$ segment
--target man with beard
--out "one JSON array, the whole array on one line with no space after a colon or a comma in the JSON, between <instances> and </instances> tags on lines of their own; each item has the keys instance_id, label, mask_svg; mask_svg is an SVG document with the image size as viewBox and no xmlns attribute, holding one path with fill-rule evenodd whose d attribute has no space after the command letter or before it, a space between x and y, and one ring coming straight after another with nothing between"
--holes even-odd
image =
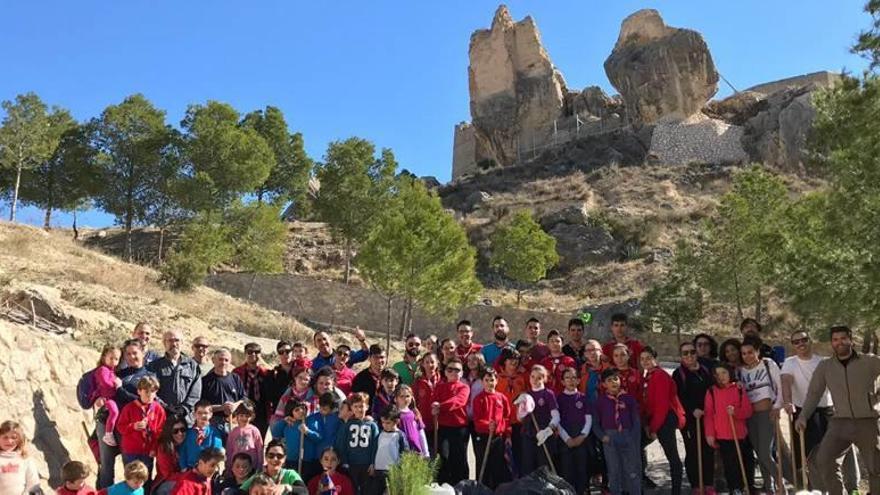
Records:
<instances>
[{"instance_id":1,"label":"man with beard","mask_svg":"<svg viewBox=\"0 0 880 495\"><path fill-rule=\"evenodd\" d=\"M201 375L203 377L212 370L214 366L211 358L208 357L208 351L209 345L207 339L202 336L197 336L192 343L192 358L198 365L200 369Z\"/></svg>"},{"instance_id":2,"label":"man with beard","mask_svg":"<svg viewBox=\"0 0 880 495\"><path fill-rule=\"evenodd\" d=\"M403 356L403 360L396 363L391 367L398 373L400 383L408 385L412 385L419 367L418 360L421 350L421 339L413 333L406 336L405 343L406 348Z\"/></svg>"},{"instance_id":3,"label":"man with beard","mask_svg":"<svg viewBox=\"0 0 880 495\"><path fill-rule=\"evenodd\" d=\"M324 331L317 331L313 337L313 342L319 352L313 359L311 365L312 371L316 371L326 366L333 366L335 359L335 354L333 345L328 333ZM361 349L357 351L352 351L347 364L349 367L366 360L369 356L368 347L365 332L356 326L354 333L355 337L360 344Z\"/></svg>"},{"instance_id":4,"label":"man with beard","mask_svg":"<svg viewBox=\"0 0 880 495\"><path fill-rule=\"evenodd\" d=\"M505 318L499 315L494 317L492 321L492 325L494 334L494 341L482 347L481 351L485 359L487 366L492 367L505 348L515 350L514 344L509 339L509 325Z\"/></svg>"},{"instance_id":5,"label":"man with beard","mask_svg":"<svg viewBox=\"0 0 880 495\"><path fill-rule=\"evenodd\" d=\"M828 428L816 451L816 463L819 477L825 493L840 495L846 494L841 475L841 464L845 453L854 443L864 456L869 478L869 492L876 494L880 493L880 429L877 424L880 408L880 357L869 354L859 354L853 349L852 332L848 326L835 326L830 329L831 343L835 355L820 362L813 373L800 415L795 424L799 432L805 432L807 419L813 415L826 389L830 390L835 412L828 422Z\"/></svg>"}]
</instances>

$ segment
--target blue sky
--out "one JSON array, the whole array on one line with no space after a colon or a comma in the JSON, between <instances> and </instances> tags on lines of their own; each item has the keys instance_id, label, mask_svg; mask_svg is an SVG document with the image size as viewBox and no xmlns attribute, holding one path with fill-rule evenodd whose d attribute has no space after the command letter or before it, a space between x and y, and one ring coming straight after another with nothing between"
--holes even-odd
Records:
<instances>
[{"instance_id":1,"label":"blue sky","mask_svg":"<svg viewBox=\"0 0 880 495\"><path fill-rule=\"evenodd\" d=\"M228 102L243 113L269 104L282 108L292 128L304 133L308 153L320 160L329 141L357 135L394 150L401 166L421 175L450 179L453 125L469 118L467 75L469 37L473 30L488 27L499 3L481 0L320 2L310 1L137 1L111 2L55 0L34 2L8 1L0 5L1 100L11 99L21 92L35 91L48 103L66 107L79 119L88 119L130 94L140 92L167 111L169 123L178 124L188 104L214 99ZM615 43L622 18L641 8L657 8L669 25L699 30L706 39L720 73L738 88L817 70L862 70L866 62L848 52L857 32L870 24L862 9L864 0L759 0L575 1L508 1L514 19L532 15L539 26L546 49L572 89L595 84L614 94L601 66ZM111 225L112 218L100 212L88 212L79 222L94 226ZM42 213L26 207L18 219L41 225ZM68 226L71 218L59 214L54 224ZM0 205L0 215L8 216L8 208ZM731 93L722 84L719 95Z\"/></svg>"}]
</instances>

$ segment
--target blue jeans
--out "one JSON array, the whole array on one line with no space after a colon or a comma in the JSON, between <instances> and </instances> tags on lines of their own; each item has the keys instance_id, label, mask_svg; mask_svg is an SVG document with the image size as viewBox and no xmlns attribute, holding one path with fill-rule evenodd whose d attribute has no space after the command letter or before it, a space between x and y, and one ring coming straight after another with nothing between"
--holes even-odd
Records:
<instances>
[{"instance_id":1,"label":"blue jeans","mask_svg":"<svg viewBox=\"0 0 880 495\"><path fill-rule=\"evenodd\" d=\"M641 495L641 478L642 470L640 436L640 430L629 430L621 431L609 430L604 433L609 437L609 442L604 444L604 451L609 483L609 490L616 495L626 492L630 495Z\"/></svg>"},{"instance_id":2,"label":"blue jeans","mask_svg":"<svg viewBox=\"0 0 880 495\"><path fill-rule=\"evenodd\" d=\"M97 476L97 487L99 490L113 485L115 481L115 462L116 458L119 454L119 448L110 446L104 443L102 439L106 431L104 420L96 420L96 432L99 446L100 466ZM120 436L116 434L117 444Z\"/></svg>"}]
</instances>

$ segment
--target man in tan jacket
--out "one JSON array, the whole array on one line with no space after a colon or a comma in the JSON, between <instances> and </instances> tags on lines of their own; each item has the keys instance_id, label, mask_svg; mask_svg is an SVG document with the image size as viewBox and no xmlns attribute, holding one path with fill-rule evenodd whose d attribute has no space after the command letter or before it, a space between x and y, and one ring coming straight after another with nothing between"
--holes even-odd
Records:
<instances>
[{"instance_id":1,"label":"man in tan jacket","mask_svg":"<svg viewBox=\"0 0 880 495\"><path fill-rule=\"evenodd\" d=\"M846 451L854 444L864 456L869 478L870 493L880 494L880 429L878 425L880 410L880 357L868 354L858 354L853 349L851 330L845 326L837 326L830 329L832 349L835 355L819 363L811 379L804 405L795 426L802 432L807 428L805 419L812 415L826 389L830 391L834 407L834 414L829 422L828 428L816 452L816 463L821 471L812 475L821 477L821 486L826 487L827 493L845 495L841 472L841 462Z\"/></svg>"}]
</instances>

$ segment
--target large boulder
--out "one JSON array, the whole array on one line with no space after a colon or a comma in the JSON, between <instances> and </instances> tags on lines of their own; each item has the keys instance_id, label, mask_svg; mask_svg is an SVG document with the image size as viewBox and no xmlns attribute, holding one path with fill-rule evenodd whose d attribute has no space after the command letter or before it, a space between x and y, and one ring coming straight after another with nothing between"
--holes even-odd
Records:
<instances>
[{"instance_id":1,"label":"large boulder","mask_svg":"<svg viewBox=\"0 0 880 495\"><path fill-rule=\"evenodd\" d=\"M759 112L746 121L744 128L743 145L752 160L791 170L801 170L804 165L804 149L815 115L815 110L812 103L812 92L815 86L805 86L798 88L781 90L762 100Z\"/></svg>"},{"instance_id":2,"label":"large boulder","mask_svg":"<svg viewBox=\"0 0 880 495\"><path fill-rule=\"evenodd\" d=\"M569 271L579 266L604 263L618 259L620 255L620 245L606 228L598 222L591 221L586 204L567 207L545 215L539 220L542 228L555 238L557 243L556 247L560 260L558 268L563 271Z\"/></svg>"},{"instance_id":3,"label":"large boulder","mask_svg":"<svg viewBox=\"0 0 880 495\"><path fill-rule=\"evenodd\" d=\"M469 52L469 82L471 115L475 130L475 164L490 158L503 167L516 162L519 146L546 141L552 132L554 120L560 116L567 91L562 75L555 68L541 42L540 35L533 19L529 17L515 23L505 5L498 8L490 29L475 31L471 37Z\"/></svg>"},{"instance_id":4,"label":"large boulder","mask_svg":"<svg viewBox=\"0 0 880 495\"><path fill-rule=\"evenodd\" d=\"M604 63L606 73L613 86L620 92L626 105L628 119L634 123L652 123L666 116L682 119L697 113L716 92L719 77L707 46L702 36L697 31L668 27L656 10L646 9L632 14L623 21L619 37L611 54Z\"/></svg>"}]
</instances>

